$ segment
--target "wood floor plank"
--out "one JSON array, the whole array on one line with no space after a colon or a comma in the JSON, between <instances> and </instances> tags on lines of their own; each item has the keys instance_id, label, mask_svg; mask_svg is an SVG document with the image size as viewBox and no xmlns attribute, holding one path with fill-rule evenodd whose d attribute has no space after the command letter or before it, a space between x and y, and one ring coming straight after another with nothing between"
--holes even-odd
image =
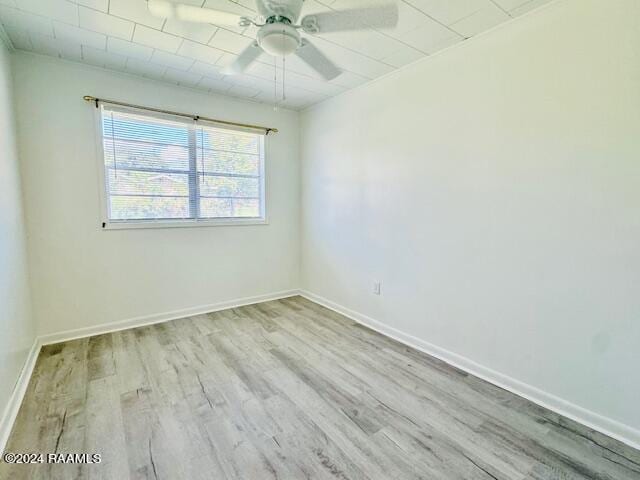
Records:
<instances>
[{"instance_id":1,"label":"wood floor plank","mask_svg":"<svg viewBox=\"0 0 640 480\"><path fill-rule=\"evenodd\" d=\"M0 463L0 479L207 480L299 479L338 480L458 480L640 480L640 452L425 354L394 341L303 298L293 297L43 347L7 447L8 452L101 453L101 464L46 464L20 465Z\"/></svg>"},{"instance_id":2,"label":"wood floor plank","mask_svg":"<svg viewBox=\"0 0 640 480\"><path fill-rule=\"evenodd\" d=\"M100 453L102 462L100 469L92 469L86 468L87 472L91 470L91 475L87 474L87 478L106 479L118 478L125 480L130 478L127 463L123 460L127 458L127 447L123 425L123 421L117 382L113 375L90 381L87 392L86 407L87 417L85 449L87 453Z\"/></svg>"}]
</instances>

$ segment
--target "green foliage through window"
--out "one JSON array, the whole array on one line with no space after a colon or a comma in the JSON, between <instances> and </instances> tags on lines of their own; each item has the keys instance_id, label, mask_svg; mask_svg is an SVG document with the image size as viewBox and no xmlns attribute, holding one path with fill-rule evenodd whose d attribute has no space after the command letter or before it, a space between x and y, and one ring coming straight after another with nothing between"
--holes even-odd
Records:
<instances>
[{"instance_id":1,"label":"green foliage through window","mask_svg":"<svg viewBox=\"0 0 640 480\"><path fill-rule=\"evenodd\" d=\"M102 106L102 128L105 175L109 220L122 221L251 218L263 218L263 182L264 136L256 133L223 129L197 121L190 121L107 106Z\"/></svg>"}]
</instances>

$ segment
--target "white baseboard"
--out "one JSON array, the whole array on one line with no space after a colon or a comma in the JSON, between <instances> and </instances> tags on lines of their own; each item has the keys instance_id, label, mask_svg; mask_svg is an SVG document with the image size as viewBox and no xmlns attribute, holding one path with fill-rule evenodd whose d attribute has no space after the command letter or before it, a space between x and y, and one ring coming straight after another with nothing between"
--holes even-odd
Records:
<instances>
[{"instance_id":1,"label":"white baseboard","mask_svg":"<svg viewBox=\"0 0 640 480\"><path fill-rule=\"evenodd\" d=\"M36 338L28 354L22 369L19 375L12 393L0 419L0 456L3 454L13 426L32 375L41 346L38 339Z\"/></svg>"},{"instance_id":2,"label":"white baseboard","mask_svg":"<svg viewBox=\"0 0 640 480\"><path fill-rule=\"evenodd\" d=\"M46 345L56 343L102 334L164 322L201 314L202 314L259 303L299 295L299 290L288 290L273 293L237 299L162 313L160 313L137 317L125 320L107 323L94 326L70 330L44 335L38 338L42 345Z\"/></svg>"},{"instance_id":3,"label":"white baseboard","mask_svg":"<svg viewBox=\"0 0 640 480\"><path fill-rule=\"evenodd\" d=\"M384 335L441 360L464 371L522 397L534 403L573 420L590 428L622 442L640 451L640 431L614 420L591 411L530 385L495 371L462 356L432 344L382 323L372 318L305 290L301 290L299 295L345 316Z\"/></svg>"},{"instance_id":4,"label":"white baseboard","mask_svg":"<svg viewBox=\"0 0 640 480\"><path fill-rule=\"evenodd\" d=\"M0 420L0 454L4 451L7 442L31 377L41 346L65 341L168 321L195 315L202 314L299 295L345 316L382 334L439 359L469 373L564 416L640 450L640 431L581 407L527 384L502 374L464 357L419 339L308 291L289 290L275 293L244 298L164 313L138 317L132 319L51 334L36 338L17 381L13 392Z\"/></svg>"},{"instance_id":5,"label":"white baseboard","mask_svg":"<svg viewBox=\"0 0 640 480\"><path fill-rule=\"evenodd\" d=\"M38 356L42 346L81 338L164 322L181 318L264 302L299 295L299 290L289 290L274 293L243 298L169 312L138 317L126 320L49 334L37 337L34 342L19 376L7 405L0 420L0 454L4 453L5 448L32 375Z\"/></svg>"}]
</instances>

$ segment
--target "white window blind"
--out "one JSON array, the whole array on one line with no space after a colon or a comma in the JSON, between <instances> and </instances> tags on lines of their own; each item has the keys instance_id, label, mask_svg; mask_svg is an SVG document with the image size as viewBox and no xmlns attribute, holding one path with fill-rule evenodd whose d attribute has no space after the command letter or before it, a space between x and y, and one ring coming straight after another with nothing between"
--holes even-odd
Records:
<instances>
[{"instance_id":1,"label":"white window blind","mask_svg":"<svg viewBox=\"0 0 640 480\"><path fill-rule=\"evenodd\" d=\"M199 120L194 120L132 108L101 104L101 111L104 163L105 198L107 219L111 223L194 222L221 220L229 221L238 220L264 219L264 134L225 128Z\"/></svg>"}]
</instances>

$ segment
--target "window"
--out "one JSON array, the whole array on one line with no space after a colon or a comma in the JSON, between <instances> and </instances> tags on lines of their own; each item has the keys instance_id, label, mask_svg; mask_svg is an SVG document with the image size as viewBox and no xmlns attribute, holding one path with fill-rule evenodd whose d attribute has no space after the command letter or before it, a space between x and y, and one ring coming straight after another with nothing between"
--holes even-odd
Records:
<instances>
[{"instance_id":1,"label":"window","mask_svg":"<svg viewBox=\"0 0 640 480\"><path fill-rule=\"evenodd\" d=\"M264 134L222 127L208 122L102 103L100 111L104 166L105 216L103 227L110 228L137 226L171 226L225 223L264 223L265 216L264 173Z\"/></svg>"}]
</instances>

